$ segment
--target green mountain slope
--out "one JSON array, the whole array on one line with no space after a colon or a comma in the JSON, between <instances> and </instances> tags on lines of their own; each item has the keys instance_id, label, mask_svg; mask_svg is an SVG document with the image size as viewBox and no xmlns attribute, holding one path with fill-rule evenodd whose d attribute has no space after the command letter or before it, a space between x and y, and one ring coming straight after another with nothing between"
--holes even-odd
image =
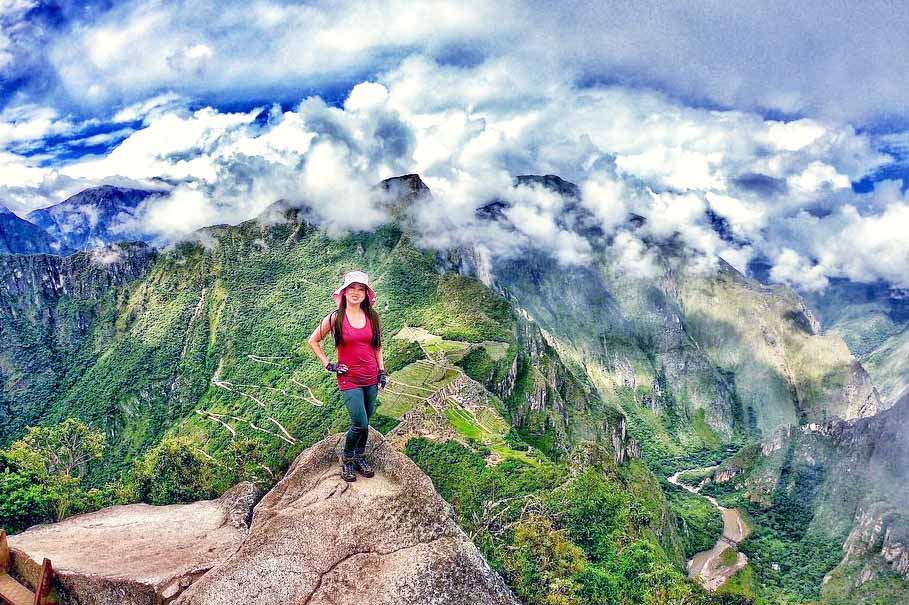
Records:
<instances>
[{"instance_id":1,"label":"green mountain slope","mask_svg":"<svg viewBox=\"0 0 909 605\"><path fill-rule=\"evenodd\" d=\"M880 392L882 400L888 407L909 391L909 297L905 291L889 287L886 283L861 284L839 279L832 280L828 288L823 291L811 294L808 299L810 305L817 310L826 333L841 335L869 372Z\"/></svg>"},{"instance_id":2,"label":"green mountain slope","mask_svg":"<svg viewBox=\"0 0 909 605\"><path fill-rule=\"evenodd\" d=\"M909 325L901 331L884 340L879 346L868 354L864 363L881 392L882 399L888 402L894 402L909 393Z\"/></svg>"},{"instance_id":3,"label":"green mountain slope","mask_svg":"<svg viewBox=\"0 0 909 605\"><path fill-rule=\"evenodd\" d=\"M477 473L477 481L493 481L520 500L509 501L508 519L532 532L559 518L558 508L524 509L520 501L548 494L550 506L590 496L585 488L572 489L578 472L592 480L599 498L616 499L616 514L593 543L579 533L573 537L577 552L576 591L592 591L621 572L639 579L623 588L639 595L654 588L645 575L660 572L664 588L709 598L683 578L684 546L675 532L675 519L655 477L634 458L641 452L628 433L622 412L601 399L582 368L564 362L536 324L514 310L512 303L471 278L438 270L435 252L417 249L400 227L390 224L374 232L333 240L304 220L305 210L279 208L270 210L268 220L206 229L197 241L182 244L84 302L93 311L80 321L79 339L56 338L74 326L57 309L73 302L72 285L90 283L95 264L63 275L62 295L38 299L35 309L58 319L42 344L49 352L69 345L73 351L58 362L65 375L50 389L14 384L13 391L28 392L31 417L50 424L75 415L104 430L110 444L103 463L89 479L98 484L130 469L132 462L166 435L185 435L203 452L222 452L237 435L258 440L271 458L287 463L304 447L348 423L333 379L310 354L304 340L333 305L329 296L343 272L357 266L368 271L380 296L385 356L392 376L389 390L382 393L376 423L405 445L415 437L431 436L433 447L459 443L459 460L477 460L490 474ZM484 527L484 552L515 583L520 582L514 560L496 554L531 548L514 528ZM482 511L500 500L495 489L473 493ZM425 462L427 471L439 482L446 469ZM16 298L18 309L26 307L34 289ZM564 499L552 500L551 488L569 489ZM7 426L6 439L18 437L22 429ZM632 570L620 572L633 557L643 558ZM71 264L85 255L52 260ZM580 509L578 521L597 511ZM37 272L41 259L31 258Z\"/></svg>"},{"instance_id":4,"label":"green mountain slope","mask_svg":"<svg viewBox=\"0 0 909 605\"><path fill-rule=\"evenodd\" d=\"M535 552L533 566L553 554L543 551L567 533L565 579L578 600L612 592L613 598L639 601L655 587L699 603L708 597L683 579L685 557L710 545L719 529L715 509L667 484L662 477L680 469L718 462L740 447L787 424L870 416L882 407L870 379L838 335L820 335L811 314L791 289L761 286L724 264L711 274L693 270L685 251L666 244L658 249L655 276L632 273L608 247L596 244L593 265L565 268L539 250L517 259L487 259L479 249L427 250L416 247L408 214L411 204L432 194L411 174L382 184L399 195L388 204L395 221L372 232L331 239L308 220L308 209L277 203L258 220L204 229L191 241L157 254L142 245L121 246L111 255L0 257L1 372L5 385L0 440L17 439L29 422L55 423L74 415L105 431L109 445L104 461L88 479L96 485L129 472L135 460L167 436L181 435L206 457L224 451L241 436L256 440L277 468L330 431L343 429L348 421L334 382L309 352L305 338L334 305L329 296L344 271L359 267L369 272L378 291L386 361L392 377L373 421L429 473L492 563L518 588L530 573L511 554ZM594 537L579 520L604 507L617 511ZM661 579L622 587L614 583L624 567ZM522 177L521 184L574 191L557 177ZM584 225L583 207L573 203L568 219ZM490 204L483 220L503 220ZM578 511L574 526L559 508ZM836 526L843 539L852 520ZM451 467L467 472L452 480Z\"/></svg>"},{"instance_id":5,"label":"green mountain slope","mask_svg":"<svg viewBox=\"0 0 909 605\"><path fill-rule=\"evenodd\" d=\"M105 351L116 331L117 314L130 283L144 275L157 256L155 251L144 244L116 245L109 249L63 257L51 255L0 255L0 412L0 445L20 435L26 425L46 418L59 399Z\"/></svg>"}]
</instances>

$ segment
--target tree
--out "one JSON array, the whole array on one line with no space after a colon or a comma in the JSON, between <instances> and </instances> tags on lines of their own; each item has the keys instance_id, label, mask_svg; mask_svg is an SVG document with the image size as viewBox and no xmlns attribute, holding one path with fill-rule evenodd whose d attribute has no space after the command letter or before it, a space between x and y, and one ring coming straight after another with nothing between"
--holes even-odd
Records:
<instances>
[{"instance_id":1,"label":"tree","mask_svg":"<svg viewBox=\"0 0 909 605\"><path fill-rule=\"evenodd\" d=\"M583 551L566 538L563 532L555 529L547 516L532 515L517 524L514 529L514 542L504 564L512 580L512 585L523 599L534 605L579 605L581 586L575 577L587 567Z\"/></svg>"},{"instance_id":2,"label":"tree","mask_svg":"<svg viewBox=\"0 0 909 605\"><path fill-rule=\"evenodd\" d=\"M106 439L102 432L93 430L81 420L74 418L69 418L59 425L47 427L29 427L25 437L13 443L8 452L9 458L24 470L43 478L54 477L82 478L89 462L102 457Z\"/></svg>"},{"instance_id":3,"label":"tree","mask_svg":"<svg viewBox=\"0 0 909 605\"><path fill-rule=\"evenodd\" d=\"M70 418L55 426L29 427L25 437L14 442L6 452L6 456L11 463L16 466L20 474L32 477L45 488L48 499L54 503L56 521L62 520L75 504L85 496L80 484L90 462L102 457L106 439L102 432L93 430L80 419Z\"/></svg>"}]
</instances>

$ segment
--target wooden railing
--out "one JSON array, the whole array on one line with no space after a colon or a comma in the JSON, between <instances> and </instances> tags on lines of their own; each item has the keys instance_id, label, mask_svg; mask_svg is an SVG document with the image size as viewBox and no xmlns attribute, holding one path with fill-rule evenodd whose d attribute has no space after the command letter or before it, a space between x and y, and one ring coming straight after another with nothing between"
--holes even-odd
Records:
<instances>
[{"instance_id":1,"label":"wooden railing","mask_svg":"<svg viewBox=\"0 0 909 605\"><path fill-rule=\"evenodd\" d=\"M11 563L11 557L5 531L0 528L0 603L11 605L55 605L56 601L52 595L53 568L49 559L44 558L39 579L34 592L19 582L9 574Z\"/></svg>"}]
</instances>

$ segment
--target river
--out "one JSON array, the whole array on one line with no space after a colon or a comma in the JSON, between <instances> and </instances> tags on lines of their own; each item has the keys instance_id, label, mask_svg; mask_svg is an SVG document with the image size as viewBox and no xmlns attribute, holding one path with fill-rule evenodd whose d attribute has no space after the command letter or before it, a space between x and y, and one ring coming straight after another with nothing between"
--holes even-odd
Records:
<instances>
[{"instance_id":1,"label":"river","mask_svg":"<svg viewBox=\"0 0 909 605\"><path fill-rule=\"evenodd\" d=\"M737 544L748 535L749 531L748 527L737 510L723 507L719 505L716 499L710 496L703 496L719 509L722 515L724 525L722 534L713 547L709 550L698 552L688 562L688 578L699 579L708 590L714 591L728 579L744 567L748 560L746 555L737 551ZM696 488L687 485L679 481L679 476L687 471L682 470L667 478L669 482L699 496L700 487ZM721 553L730 547L736 549L737 559L734 565L722 566L720 560Z\"/></svg>"}]
</instances>

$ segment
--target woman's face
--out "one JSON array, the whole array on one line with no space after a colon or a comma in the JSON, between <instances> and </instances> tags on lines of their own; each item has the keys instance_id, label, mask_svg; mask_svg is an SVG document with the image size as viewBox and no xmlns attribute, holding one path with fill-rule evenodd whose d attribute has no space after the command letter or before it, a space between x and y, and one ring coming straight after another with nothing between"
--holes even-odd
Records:
<instances>
[{"instance_id":1,"label":"woman's face","mask_svg":"<svg viewBox=\"0 0 909 605\"><path fill-rule=\"evenodd\" d=\"M362 303L366 296L366 288L362 283L354 282L349 285L345 290L348 303L357 304Z\"/></svg>"}]
</instances>

